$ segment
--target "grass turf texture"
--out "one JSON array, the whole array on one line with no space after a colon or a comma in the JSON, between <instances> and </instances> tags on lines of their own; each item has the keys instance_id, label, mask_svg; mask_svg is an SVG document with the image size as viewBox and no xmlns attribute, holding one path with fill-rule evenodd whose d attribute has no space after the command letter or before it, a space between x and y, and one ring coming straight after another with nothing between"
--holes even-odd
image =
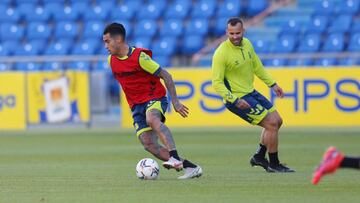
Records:
<instances>
[{"instance_id":1,"label":"grass turf texture","mask_svg":"<svg viewBox=\"0 0 360 203\"><path fill-rule=\"evenodd\" d=\"M335 145L347 154L360 155L359 145L360 139L358 128L328 128L286 129L282 130L280 140L280 159L295 169L297 173L287 174L268 174L260 168L250 168L249 159L257 147L260 128L226 128L220 129L215 128L207 130L197 129L173 130L180 155L187 157L203 167L204 175L199 179L182 181L175 179L181 174L161 168L159 178L154 181L142 181L136 178L135 171L136 162L145 157L153 157L143 150L132 131L106 130L107 131L93 130L89 131L45 132L32 131L23 133L1 132L0 141L0 202L87 202L221 202L355 202L359 200L360 186L360 171L348 170L339 170L335 176L326 176L318 186L313 186L310 182L313 169L318 163L325 149L330 145Z\"/></svg>"}]
</instances>

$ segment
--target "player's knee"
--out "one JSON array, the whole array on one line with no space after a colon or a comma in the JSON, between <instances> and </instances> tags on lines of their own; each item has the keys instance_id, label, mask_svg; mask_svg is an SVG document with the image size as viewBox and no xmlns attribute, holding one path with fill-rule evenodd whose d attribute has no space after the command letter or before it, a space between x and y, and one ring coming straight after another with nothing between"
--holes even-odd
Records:
<instances>
[{"instance_id":1,"label":"player's knee","mask_svg":"<svg viewBox=\"0 0 360 203\"><path fill-rule=\"evenodd\" d=\"M146 120L147 124L152 128L154 129L158 127L159 126L160 126L161 121L158 117L151 114L149 114L148 116L147 114Z\"/></svg>"},{"instance_id":2,"label":"player's knee","mask_svg":"<svg viewBox=\"0 0 360 203\"><path fill-rule=\"evenodd\" d=\"M272 118L268 120L265 126L265 129L272 131L275 131L279 129L278 120L274 118Z\"/></svg>"},{"instance_id":3,"label":"player's knee","mask_svg":"<svg viewBox=\"0 0 360 203\"><path fill-rule=\"evenodd\" d=\"M277 120L278 122L278 128L280 128L281 127L283 123L283 119L279 116Z\"/></svg>"}]
</instances>

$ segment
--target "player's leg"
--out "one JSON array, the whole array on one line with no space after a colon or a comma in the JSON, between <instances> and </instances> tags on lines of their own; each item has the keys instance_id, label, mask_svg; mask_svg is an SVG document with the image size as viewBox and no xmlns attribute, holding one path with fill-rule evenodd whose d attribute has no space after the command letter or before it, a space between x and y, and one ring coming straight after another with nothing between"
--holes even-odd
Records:
<instances>
[{"instance_id":1,"label":"player's leg","mask_svg":"<svg viewBox=\"0 0 360 203\"><path fill-rule=\"evenodd\" d=\"M146 131L140 134L138 137L140 141L144 147L144 149L152 154L159 159L163 161L165 161L169 160L170 156L169 155L169 151L161 145L158 142L158 137L152 130L150 131Z\"/></svg>"},{"instance_id":2,"label":"player's leg","mask_svg":"<svg viewBox=\"0 0 360 203\"><path fill-rule=\"evenodd\" d=\"M356 157L344 156L344 154L336 149L335 147L329 147L324 154L321 162L314 172L312 182L315 185L321 180L322 176L333 173L339 168L345 168L360 169L360 157Z\"/></svg>"},{"instance_id":3,"label":"player's leg","mask_svg":"<svg viewBox=\"0 0 360 203\"><path fill-rule=\"evenodd\" d=\"M174 168L180 170L183 166L185 169L185 174L178 179L186 179L190 178L199 177L202 175L202 171L201 167L194 164L188 160L184 159L184 160L180 158L177 151L174 139L170 130L164 123L165 119L164 113L167 106L167 103L165 99L163 99L160 101L151 102L151 105L148 105L146 112L146 119L147 123L159 137L162 142L165 146L169 152L170 159L163 163L163 166L167 168Z\"/></svg>"},{"instance_id":4,"label":"player's leg","mask_svg":"<svg viewBox=\"0 0 360 203\"><path fill-rule=\"evenodd\" d=\"M168 150L159 144L157 140L157 136L152 130L146 122L146 104L137 104L139 105L135 105L132 109L132 114L134 121L134 125L136 132L136 134L141 143L144 147L144 149L152 154L156 157L162 160L168 160L169 158L169 154Z\"/></svg>"},{"instance_id":5,"label":"player's leg","mask_svg":"<svg viewBox=\"0 0 360 203\"><path fill-rule=\"evenodd\" d=\"M345 156L343 160L340 165L341 168L347 168L356 169L360 169L360 157L357 157Z\"/></svg>"},{"instance_id":6,"label":"player's leg","mask_svg":"<svg viewBox=\"0 0 360 203\"><path fill-rule=\"evenodd\" d=\"M249 123L255 125L257 124L265 117L267 113L267 109L260 105L258 101L250 94L243 96L242 99L243 99L247 102L248 102L251 107L252 108L246 109L240 109L235 106L235 104L231 103L227 103L225 104L226 108L236 115L238 116ZM260 166L264 168L266 170L268 166L269 162L268 161L265 157L267 149L266 145L266 141L265 130L263 130L260 140L259 146L255 153L251 158L249 163L253 166Z\"/></svg>"}]
</instances>

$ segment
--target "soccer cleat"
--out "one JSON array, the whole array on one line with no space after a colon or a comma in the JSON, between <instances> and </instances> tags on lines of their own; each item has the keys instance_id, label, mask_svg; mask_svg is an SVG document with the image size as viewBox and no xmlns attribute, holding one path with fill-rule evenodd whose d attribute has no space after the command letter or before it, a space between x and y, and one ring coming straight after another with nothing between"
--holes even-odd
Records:
<instances>
[{"instance_id":1,"label":"soccer cleat","mask_svg":"<svg viewBox=\"0 0 360 203\"><path fill-rule=\"evenodd\" d=\"M164 162L163 163L163 167L167 168L165 169L170 169L174 168L177 171L181 171L183 168L183 162L178 160L173 157L170 157L168 161Z\"/></svg>"},{"instance_id":2,"label":"soccer cleat","mask_svg":"<svg viewBox=\"0 0 360 203\"><path fill-rule=\"evenodd\" d=\"M267 170L269 163L267 159L266 158L262 158L256 157L255 155L250 159L250 163L252 167L256 166L260 166L266 170Z\"/></svg>"},{"instance_id":3,"label":"soccer cleat","mask_svg":"<svg viewBox=\"0 0 360 203\"><path fill-rule=\"evenodd\" d=\"M294 172L296 171L292 169L287 167L284 165L280 163L278 164L274 166L273 167L270 163L266 171L270 173L285 173Z\"/></svg>"},{"instance_id":4,"label":"soccer cleat","mask_svg":"<svg viewBox=\"0 0 360 203\"><path fill-rule=\"evenodd\" d=\"M189 168L185 168L185 174L177 178L180 179L186 179L197 178L201 176L203 172L202 173L202 168L199 166L198 166L194 168L187 167Z\"/></svg>"},{"instance_id":5,"label":"soccer cleat","mask_svg":"<svg viewBox=\"0 0 360 203\"><path fill-rule=\"evenodd\" d=\"M324 152L323 158L321 162L315 171L313 175L312 183L315 185L320 181L321 177L325 175L330 173L334 173L340 165L343 159L344 159L344 155L340 152L334 147L329 147L325 153Z\"/></svg>"}]
</instances>

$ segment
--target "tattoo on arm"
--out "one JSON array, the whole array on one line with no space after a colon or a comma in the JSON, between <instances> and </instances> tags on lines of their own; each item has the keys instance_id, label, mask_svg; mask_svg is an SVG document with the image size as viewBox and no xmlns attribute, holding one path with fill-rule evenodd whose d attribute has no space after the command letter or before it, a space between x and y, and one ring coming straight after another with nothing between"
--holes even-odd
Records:
<instances>
[{"instance_id":1,"label":"tattoo on arm","mask_svg":"<svg viewBox=\"0 0 360 203\"><path fill-rule=\"evenodd\" d=\"M163 79L166 87L170 94L173 104L178 101L177 99L177 95L175 85L171 75L165 70L161 70L160 74L159 72L159 77Z\"/></svg>"}]
</instances>

